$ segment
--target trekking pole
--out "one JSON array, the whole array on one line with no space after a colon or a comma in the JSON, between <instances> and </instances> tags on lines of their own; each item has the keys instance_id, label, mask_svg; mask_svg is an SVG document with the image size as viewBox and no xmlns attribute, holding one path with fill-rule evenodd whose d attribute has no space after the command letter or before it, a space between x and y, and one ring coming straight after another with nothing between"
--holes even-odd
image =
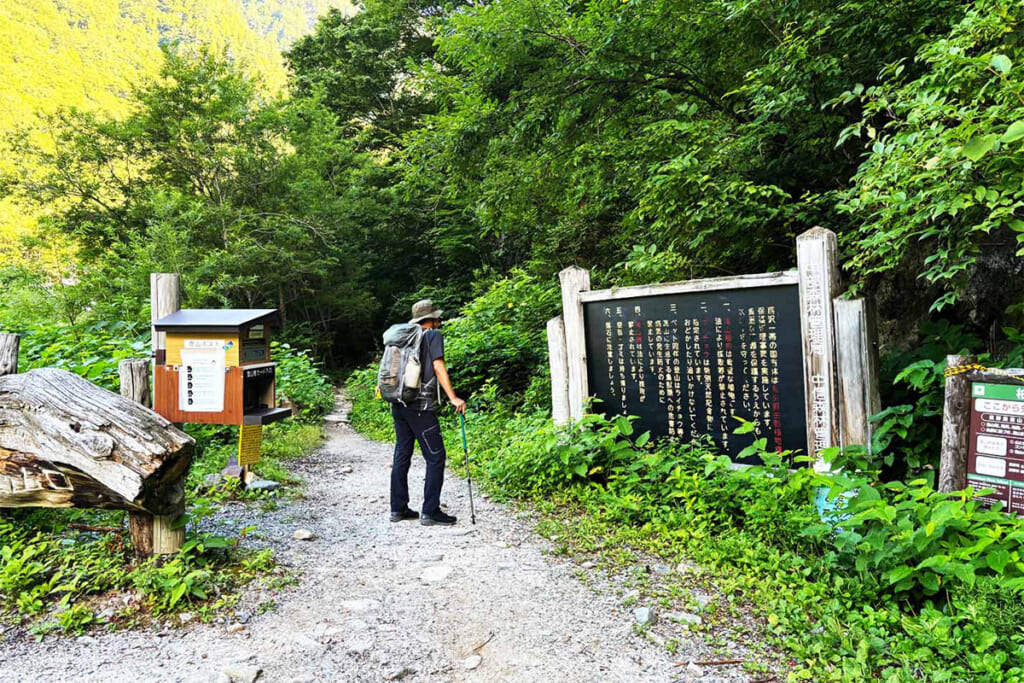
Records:
<instances>
[{"instance_id":1,"label":"trekking pole","mask_svg":"<svg viewBox=\"0 0 1024 683\"><path fill-rule=\"evenodd\" d=\"M473 525L475 525L475 511L473 499L471 473L470 472L467 439L466 441L465 421L465 417L463 413L460 413L460 417L461 429L467 475L467 480L471 512L471 520Z\"/></svg>"}]
</instances>

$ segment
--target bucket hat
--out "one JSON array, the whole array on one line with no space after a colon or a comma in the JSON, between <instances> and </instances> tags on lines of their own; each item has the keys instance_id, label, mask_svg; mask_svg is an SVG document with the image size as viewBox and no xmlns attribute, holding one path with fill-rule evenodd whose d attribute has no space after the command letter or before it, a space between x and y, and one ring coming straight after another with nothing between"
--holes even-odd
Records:
<instances>
[{"instance_id":1,"label":"bucket hat","mask_svg":"<svg viewBox=\"0 0 1024 683\"><path fill-rule=\"evenodd\" d=\"M413 323L419 323L429 319L442 319L443 311L435 307L434 303L429 299L425 299L417 302L412 306L412 319L408 322Z\"/></svg>"}]
</instances>

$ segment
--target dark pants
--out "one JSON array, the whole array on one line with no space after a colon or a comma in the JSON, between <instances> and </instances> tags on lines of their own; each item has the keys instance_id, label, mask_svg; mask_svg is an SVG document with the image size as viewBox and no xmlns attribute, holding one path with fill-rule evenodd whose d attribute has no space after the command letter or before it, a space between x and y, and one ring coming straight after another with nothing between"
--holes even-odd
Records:
<instances>
[{"instance_id":1,"label":"dark pants","mask_svg":"<svg viewBox=\"0 0 1024 683\"><path fill-rule=\"evenodd\" d=\"M396 404L392 404L392 414L397 438L392 466L390 503L392 513L407 509L409 501L408 475L415 441L419 443L421 451L426 461L426 472L422 513L429 515L440 512L440 495L443 483L446 455L437 415L432 411L419 411Z\"/></svg>"}]
</instances>

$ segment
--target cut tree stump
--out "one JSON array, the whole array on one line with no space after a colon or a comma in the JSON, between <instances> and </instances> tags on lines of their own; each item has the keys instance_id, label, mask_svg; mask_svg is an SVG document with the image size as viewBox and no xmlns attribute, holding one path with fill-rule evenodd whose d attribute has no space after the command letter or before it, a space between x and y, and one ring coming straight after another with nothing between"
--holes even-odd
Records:
<instances>
[{"instance_id":1,"label":"cut tree stump","mask_svg":"<svg viewBox=\"0 0 1024 683\"><path fill-rule=\"evenodd\" d=\"M194 440L155 412L97 386L71 372L49 368L0 377L0 507L90 507L138 511L154 515L180 515L184 508L184 491L182 483L193 456Z\"/></svg>"}]
</instances>

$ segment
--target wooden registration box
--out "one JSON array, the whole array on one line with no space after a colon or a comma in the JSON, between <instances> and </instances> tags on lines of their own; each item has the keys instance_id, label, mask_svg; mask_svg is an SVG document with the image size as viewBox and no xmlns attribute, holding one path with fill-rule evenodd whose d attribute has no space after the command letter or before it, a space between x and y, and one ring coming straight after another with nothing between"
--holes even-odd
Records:
<instances>
[{"instance_id":1,"label":"wooden registration box","mask_svg":"<svg viewBox=\"0 0 1024 683\"><path fill-rule=\"evenodd\" d=\"M157 321L154 325L155 333L166 335L165 350L156 353L154 404L156 412L173 422L229 425L266 424L290 416L290 409L277 407L275 389L276 367L270 360L270 329L279 325L277 311L273 309L184 309Z\"/></svg>"}]
</instances>

